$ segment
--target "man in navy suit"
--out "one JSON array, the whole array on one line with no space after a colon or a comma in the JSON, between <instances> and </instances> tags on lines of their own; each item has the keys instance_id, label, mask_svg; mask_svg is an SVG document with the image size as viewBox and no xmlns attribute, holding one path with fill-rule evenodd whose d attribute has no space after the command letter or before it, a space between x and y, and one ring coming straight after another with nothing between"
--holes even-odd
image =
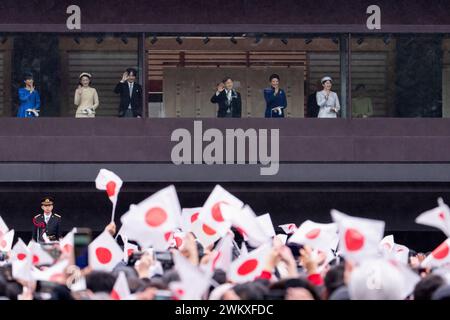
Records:
<instances>
[{"instance_id":1,"label":"man in navy suit","mask_svg":"<svg viewBox=\"0 0 450 320\"><path fill-rule=\"evenodd\" d=\"M240 93L235 90L233 81L230 77L226 77L222 82L218 84L216 93L211 97L211 102L215 104L217 103L219 107L218 110L218 117L221 118L231 117L236 118L241 118L241 113L242 105Z\"/></svg>"},{"instance_id":2,"label":"man in navy suit","mask_svg":"<svg viewBox=\"0 0 450 320\"><path fill-rule=\"evenodd\" d=\"M116 94L120 94L119 117L134 117L141 118L143 109L142 102L142 86L136 82L137 72L134 68L129 68L123 75L122 79L116 86L114 91Z\"/></svg>"}]
</instances>

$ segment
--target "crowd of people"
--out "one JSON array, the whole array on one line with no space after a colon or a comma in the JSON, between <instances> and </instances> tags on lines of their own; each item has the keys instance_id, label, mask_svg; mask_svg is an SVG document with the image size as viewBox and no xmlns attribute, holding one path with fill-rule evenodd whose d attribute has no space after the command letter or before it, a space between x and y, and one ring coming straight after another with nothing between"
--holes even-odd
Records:
<instances>
[{"instance_id":1,"label":"crowd of people","mask_svg":"<svg viewBox=\"0 0 450 320\"><path fill-rule=\"evenodd\" d=\"M89 239L83 252L82 232L76 228L63 237L51 240L45 237L33 240L26 246L20 238L13 246L14 231L0 218L0 246L2 253L0 271L0 299L39 300L162 300L340 300L450 300L450 267L449 239L428 253L417 252L395 242L392 235L384 236L384 222L349 216L335 210L331 212L333 223L323 224L307 220L299 226L292 223L273 227L270 215L256 216L250 208L220 186L216 187L202 207L190 209L180 209L175 189L171 186L156 193L139 204L130 206L130 210L121 217L121 228L117 230L116 224L112 221L95 240ZM450 232L450 208L440 199L439 206L420 215L415 222L439 228L448 236ZM113 180L103 184L111 201L117 201L118 188ZM45 199L46 207L54 200ZM276 235L275 230L284 230Z\"/></svg>"},{"instance_id":2,"label":"crowd of people","mask_svg":"<svg viewBox=\"0 0 450 320\"><path fill-rule=\"evenodd\" d=\"M142 100L143 94L141 85L136 82L137 70L129 67L124 74L114 90L115 94L120 94L118 117L142 118ZM242 104L241 95L234 86L234 80L230 77L226 77L217 85L216 92L211 99L211 103L218 105L217 112L217 118L240 118L242 114ZM341 108L338 96L332 89L333 78L326 76L321 79L322 89L312 94L312 102L308 102L308 112L319 118L337 118ZM84 72L79 75L79 83L74 96L74 103L76 107L75 118L94 118L100 105L100 99L97 91L92 85L92 74ZM41 107L41 101L39 93L36 89L33 74L28 72L24 76L24 85L18 92L20 104L17 114L18 118L38 118ZM265 118L284 118L287 105L287 94L280 86L280 75L272 74L269 78L270 86L263 90L266 105Z\"/></svg>"}]
</instances>

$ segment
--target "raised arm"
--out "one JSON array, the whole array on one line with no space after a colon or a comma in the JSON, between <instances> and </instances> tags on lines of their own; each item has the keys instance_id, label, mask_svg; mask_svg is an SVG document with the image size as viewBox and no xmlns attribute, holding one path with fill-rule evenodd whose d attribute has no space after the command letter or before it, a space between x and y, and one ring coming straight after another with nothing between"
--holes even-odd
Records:
<instances>
[{"instance_id":1,"label":"raised arm","mask_svg":"<svg viewBox=\"0 0 450 320\"><path fill-rule=\"evenodd\" d=\"M317 92L316 96L317 104L320 107L325 107L327 103L327 99L328 100L325 95L321 92Z\"/></svg>"}]
</instances>

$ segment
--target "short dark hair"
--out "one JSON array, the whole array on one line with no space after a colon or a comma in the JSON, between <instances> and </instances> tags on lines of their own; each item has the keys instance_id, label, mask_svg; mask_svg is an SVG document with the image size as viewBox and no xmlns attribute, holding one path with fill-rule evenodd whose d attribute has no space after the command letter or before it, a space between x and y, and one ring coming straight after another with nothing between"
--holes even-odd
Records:
<instances>
[{"instance_id":1,"label":"short dark hair","mask_svg":"<svg viewBox=\"0 0 450 320\"><path fill-rule=\"evenodd\" d=\"M134 68L127 68L126 70L128 74L129 74L133 73L132 74L137 77L138 73L136 69Z\"/></svg>"},{"instance_id":2,"label":"short dark hair","mask_svg":"<svg viewBox=\"0 0 450 320\"><path fill-rule=\"evenodd\" d=\"M105 292L110 293L112 290L114 286L116 279L111 273L102 271L94 271L92 272L86 276L86 287L94 293L101 292Z\"/></svg>"},{"instance_id":3,"label":"short dark hair","mask_svg":"<svg viewBox=\"0 0 450 320\"><path fill-rule=\"evenodd\" d=\"M34 77L32 73L30 72L24 72L23 77L23 79L24 81L33 79L34 81Z\"/></svg>"},{"instance_id":4,"label":"short dark hair","mask_svg":"<svg viewBox=\"0 0 450 320\"><path fill-rule=\"evenodd\" d=\"M414 300L431 300L433 293L440 287L444 285L445 285L445 280L440 276L435 274L431 274L420 280L416 285L414 289L413 296L414 294Z\"/></svg>"},{"instance_id":5,"label":"short dark hair","mask_svg":"<svg viewBox=\"0 0 450 320\"><path fill-rule=\"evenodd\" d=\"M272 74L269 78L270 83L273 79L276 79L280 81L280 76L277 74Z\"/></svg>"},{"instance_id":6,"label":"short dark hair","mask_svg":"<svg viewBox=\"0 0 450 320\"><path fill-rule=\"evenodd\" d=\"M79 85L82 85L82 81L81 83L83 77L87 77L89 80L89 85L93 84L92 83L92 81L91 77L88 76L88 75L84 75L80 77L79 80Z\"/></svg>"},{"instance_id":7,"label":"short dark hair","mask_svg":"<svg viewBox=\"0 0 450 320\"><path fill-rule=\"evenodd\" d=\"M233 79L231 77L227 76L223 78L222 83L224 83L228 81L229 80L233 81Z\"/></svg>"}]
</instances>

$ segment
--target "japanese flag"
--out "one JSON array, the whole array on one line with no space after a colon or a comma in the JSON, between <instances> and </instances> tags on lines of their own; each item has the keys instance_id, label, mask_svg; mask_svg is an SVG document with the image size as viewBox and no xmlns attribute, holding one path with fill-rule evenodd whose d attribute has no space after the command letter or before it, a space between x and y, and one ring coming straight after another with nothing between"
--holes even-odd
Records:
<instances>
[{"instance_id":1,"label":"japanese flag","mask_svg":"<svg viewBox=\"0 0 450 320\"><path fill-rule=\"evenodd\" d=\"M32 271L33 279L39 281L60 282L65 279L65 273L66 269L69 265L69 261L67 259L63 260L62 260L49 268L46 269L42 271L38 269L33 269Z\"/></svg>"},{"instance_id":2,"label":"japanese flag","mask_svg":"<svg viewBox=\"0 0 450 320\"><path fill-rule=\"evenodd\" d=\"M331 213L333 219L338 225L340 242L339 249L346 258L358 262L365 258L369 257L376 256L378 252L378 246L383 237L385 222L381 221L355 217L351 217L336 210L332 210Z\"/></svg>"},{"instance_id":3,"label":"japanese flag","mask_svg":"<svg viewBox=\"0 0 450 320\"><path fill-rule=\"evenodd\" d=\"M382 253L387 254L391 253L395 245L394 238L394 236L393 235L390 235L386 236L381 240L379 245L379 249Z\"/></svg>"},{"instance_id":4,"label":"japanese flag","mask_svg":"<svg viewBox=\"0 0 450 320\"><path fill-rule=\"evenodd\" d=\"M106 231L105 231L97 237L94 241L90 243L88 249L89 265L95 270L108 271L112 271L115 266L122 260L123 256L123 251L110 234Z\"/></svg>"},{"instance_id":5,"label":"japanese flag","mask_svg":"<svg viewBox=\"0 0 450 320\"><path fill-rule=\"evenodd\" d=\"M182 240L186 237L186 233L178 231L176 233L175 231L172 235L171 247L179 249L180 248L183 246L184 240Z\"/></svg>"},{"instance_id":6,"label":"japanese flag","mask_svg":"<svg viewBox=\"0 0 450 320\"><path fill-rule=\"evenodd\" d=\"M41 265L49 265L53 264L54 260L46 251L42 249L41 245L32 240L28 243L28 248L32 258L32 264L36 266Z\"/></svg>"},{"instance_id":7,"label":"japanese flag","mask_svg":"<svg viewBox=\"0 0 450 320\"><path fill-rule=\"evenodd\" d=\"M74 246L74 235L75 231L73 230L66 234L66 235L59 243L60 248L63 253L66 254L70 254L73 252Z\"/></svg>"},{"instance_id":8,"label":"japanese flag","mask_svg":"<svg viewBox=\"0 0 450 320\"><path fill-rule=\"evenodd\" d=\"M128 262L129 257L134 253L139 251L138 246L134 244L127 242L129 241L124 241L124 261L127 262Z\"/></svg>"},{"instance_id":9,"label":"japanese flag","mask_svg":"<svg viewBox=\"0 0 450 320\"><path fill-rule=\"evenodd\" d=\"M335 240L337 236L337 224L335 223L324 224L320 223L316 223L310 220L307 220L297 229L293 235L289 238L288 243L295 243L303 245L308 245L315 249L321 250L327 252L331 249L336 249L331 247L337 242Z\"/></svg>"},{"instance_id":10,"label":"japanese flag","mask_svg":"<svg viewBox=\"0 0 450 320\"><path fill-rule=\"evenodd\" d=\"M271 251L271 244L267 243L252 251L246 255L241 256L232 263L227 274L228 278L235 283L241 283L245 282L252 281L257 277L260 276L265 267L267 259Z\"/></svg>"},{"instance_id":11,"label":"japanese flag","mask_svg":"<svg viewBox=\"0 0 450 320\"><path fill-rule=\"evenodd\" d=\"M181 223L181 209L175 188L174 186L170 186L151 196L137 205L130 207L130 210L122 216L121 221L122 223L121 234L131 240L137 241L143 249L152 246L157 250L166 250L170 245L170 241L174 230L180 227Z\"/></svg>"},{"instance_id":12,"label":"japanese flag","mask_svg":"<svg viewBox=\"0 0 450 320\"><path fill-rule=\"evenodd\" d=\"M113 172L106 169L101 169L95 181L97 189L106 191L109 198L113 205L113 210L112 217L111 221L114 221L114 217L115 209L117 202L118 195L122 186L123 182L120 177L119 177Z\"/></svg>"},{"instance_id":13,"label":"japanese flag","mask_svg":"<svg viewBox=\"0 0 450 320\"><path fill-rule=\"evenodd\" d=\"M0 251L3 252L7 252L11 251L12 246L15 232L13 229L7 232L2 236L0 238Z\"/></svg>"},{"instance_id":14,"label":"japanese flag","mask_svg":"<svg viewBox=\"0 0 450 320\"><path fill-rule=\"evenodd\" d=\"M450 210L448 206L443 202L442 198L438 198L438 204L439 206L431 210L425 212L418 216L415 221L416 223L433 227L437 228L444 232L446 236L450 237Z\"/></svg>"},{"instance_id":15,"label":"japanese flag","mask_svg":"<svg viewBox=\"0 0 450 320\"><path fill-rule=\"evenodd\" d=\"M9 230L7 226L1 216L0 217L0 240Z\"/></svg>"},{"instance_id":16,"label":"japanese flag","mask_svg":"<svg viewBox=\"0 0 450 320\"><path fill-rule=\"evenodd\" d=\"M265 215L260 221L251 208L247 204L241 209L232 206L224 205L222 207L224 212L230 217L232 224L244 237L244 239L248 241L250 245L254 247L258 247L263 244L271 240L273 230L273 226L269 216Z\"/></svg>"},{"instance_id":17,"label":"japanese flag","mask_svg":"<svg viewBox=\"0 0 450 320\"><path fill-rule=\"evenodd\" d=\"M295 234L293 233L297 230L297 226L293 223L288 223L290 224L285 224L277 226L279 227L288 235Z\"/></svg>"},{"instance_id":18,"label":"japanese flag","mask_svg":"<svg viewBox=\"0 0 450 320\"><path fill-rule=\"evenodd\" d=\"M114 300L126 300L130 297L131 293L129 287L128 282L126 278L124 271L120 272L117 279L111 292L111 298Z\"/></svg>"},{"instance_id":19,"label":"japanese flag","mask_svg":"<svg viewBox=\"0 0 450 320\"><path fill-rule=\"evenodd\" d=\"M219 269L227 272L232 262L233 234L226 234L220 241L213 252L213 258L211 264L212 270Z\"/></svg>"},{"instance_id":20,"label":"japanese flag","mask_svg":"<svg viewBox=\"0 0 450 320\"><path fill-rule=\"evenodd\" d=\"M271 238L275 236L276 235L275 231L270 214L268 213L262 215L257 217L257 220L263 230L267 236Z\"/></svg>"},{"instance_id":21,"label":"japanese flag","mask_svg":"<svg viewBox=\"0 0 450 320\"><path fill-rule=\"evenodd\" d=\"M194 265L177 251L175 251L173 256L175 268L180 278L180 283L178 283L175 291L173 286L171 289L181 300L200 300L204 295L210 287L211 277L211 273L203 273L198 267Z\"/></svg>"},{"instance_id":22,"label":"japanese flag","mask_svg":"<svg viewBox=\"0 0 450 320\"><path fill-rule=\"evenodd\" d=\"M27 260L32 261L31 256L29 250L20 237L13 247L11 253L11 260L14 261L16 260L21 261Z\"/></svg>"},{"instance_id":23,"label":"japanese flag","mask_svg":"<svg viewBox=\"0 0 450 320\"><path fill-rule=\"evenodd\" d=\"M22 260L16 260L12 261L12 275L15 280L19 280L28 282L33 280L32 269L31 259L29 258L25 258Z\"/></svg>"},{"instance_id":24,"label":"japanese flag","mask_svg":"<svg viewBox=\"0 0 450 320\"><path fill-rule=\"evenodd\" d=\"M449 238L432 251L432 253L427 256L422 262L422 267L440 267L446 265L450 265L450 238Z\"/></svg>"},{"instance_id":25,"label":"japanese flag","mask_svg":"<svg viewBox=\"0 0 450 320\"><path fill-rule=\"evenodd\" d=\"M409 248L403 245L397 244L395 244L392 252L393 254L393 258L397 261L403 264L408 264L409 260Z\"/></svg>"},{"instance_id":26,"label":"japanese flag","mask_svg":"<svg viewBox=\"0 0 450 320\"><path fill-rule=\"evenodd\" d=\"M181 223L181 229L185 232L192 232L193 230L193 224L198 220L201 208L183 208L182 211L181 216L182 214Z\"/></svg>"},{"instance_id":27,"label":"japanese flag","mask_svg":"<svg viewBox=\"0 0 450 320\"><path fill-rule=\"evenodd\" d=\"M209 226L208 224L204 223L199 219L197 219L192 225L192 232L195 236L197 240L203 247L204 248L206 248L214 243L221 238L221 236L217 230Z\"/></svg>"},{"instance_id":28,"label":"japanese flag","mask_svg":"<svg viewBox=\"0 0 450 320\"><path fill-rule=\"evenodd\" d=\"M227 205L233 207L237 209L241 209L244 203L224 189L219 185L217 185L212 192L203 206L200 211L199 219L209 227L215 230L221 237L225 235L231 227L230 218L223 210L223 205Z\"/></svg>"}]
</instances>

